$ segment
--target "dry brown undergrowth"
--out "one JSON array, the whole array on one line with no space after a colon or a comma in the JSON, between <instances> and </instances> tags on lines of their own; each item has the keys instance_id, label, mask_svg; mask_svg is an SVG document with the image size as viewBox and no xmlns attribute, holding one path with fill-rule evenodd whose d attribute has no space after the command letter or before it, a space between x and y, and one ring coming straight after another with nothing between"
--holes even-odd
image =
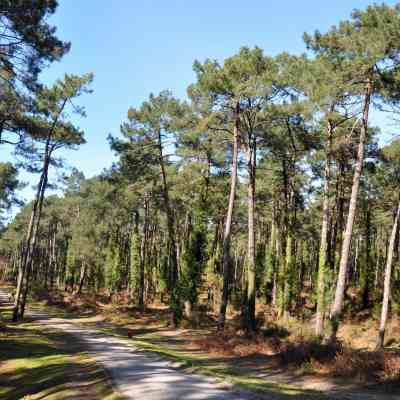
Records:
<instances>
[{"instance_id":1,"label":"dry brown undergrowth","mask_svg":"<svg viewBox=\"0 0 400 400\"><path fill-rule=\"evenodd\" d=\"M333 344L321 344L318 340L301 337L295 337L288 339L281 339L276 336L267 337L261 334L256 335L249 338L231 328L223 332L211 334L195 341L198 347L208 352L226 356L235 356L246 357L260 355L270 356L270 366L278 367L283 369L305 367L308 372L346 378L356 378L361 381L377 381L400 380L400 353L392 351L373 351L353 349L341 342Z\"/></svg>"}]
</instances>

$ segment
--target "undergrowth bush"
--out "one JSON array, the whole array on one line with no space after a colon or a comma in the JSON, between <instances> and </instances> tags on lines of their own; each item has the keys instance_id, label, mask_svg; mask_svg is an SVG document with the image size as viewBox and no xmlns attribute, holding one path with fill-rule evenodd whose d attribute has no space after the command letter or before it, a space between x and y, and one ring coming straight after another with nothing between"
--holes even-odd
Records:
<instances>
[{"instance_id":1,"label":"undergrowth bush","mask_svg":"<svg viewBox=\"0 0 400 400\"><path fill-rule=\"evenodd\" d=\"M249 337L233 329L228 329L223 332L209 335L196 341L197 345L206 351L227 356L233 356L246 357L260 355L266 355L271 357L270 361L273 365L288 369L292 368L299 369L306 373L317 373L336 377L353 378L363 382L393 380L400 379L400 352L391 352L356 350L339 341L333 343L325 344L315 338L296 336L286 340L284 334L279 337L278 335L270 336L259 334Z\"/></svg>"}]
</instances>

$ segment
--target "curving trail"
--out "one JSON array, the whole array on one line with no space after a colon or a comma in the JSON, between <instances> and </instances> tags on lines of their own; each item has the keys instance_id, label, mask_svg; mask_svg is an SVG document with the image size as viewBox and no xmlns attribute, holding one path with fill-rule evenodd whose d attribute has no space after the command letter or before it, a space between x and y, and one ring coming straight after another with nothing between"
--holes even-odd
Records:
<instances>
[{"instance_id":1,"label":"curving trail","mask_svg":"<svg viewBox=\"0 0 400 400\"><path fill-rule=\"evenodd\" d=\"M127 399L151 400L249 400L257 398L252 395L230 389L226 390L214 379L196 374L192 374L172 368L170 362L150 353L131 346L127 341L99 331L78 326L67 319L53 317L45 313L29 311L30 316L39 323L50 328L62 330L73 335L87 345L89 354L102 364L111 377L118 391ZM7 303L9 299L6 293L0 291L0 303Z\"/></svg>"}]
</instances>

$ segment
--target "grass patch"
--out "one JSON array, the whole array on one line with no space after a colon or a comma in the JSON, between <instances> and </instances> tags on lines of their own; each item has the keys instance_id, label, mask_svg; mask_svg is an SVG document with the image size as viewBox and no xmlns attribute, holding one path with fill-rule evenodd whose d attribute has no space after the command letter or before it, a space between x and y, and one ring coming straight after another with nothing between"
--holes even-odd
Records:
<instances>
[{"instance_id":1,"label":"grass patch","mask_svg":"<svg viewBox=\"0 0 400 400\"><path fill-rule=\"evenodd\" d=\"M72 335L59 331L43 327L34 321L15 323L9 323L10 311L3 306L1 312L3 324L3 329L0 335L0 398L5 400L30 399L40 399L45 398L50 400L67 399L101 399L112 400L123 399L114 390L109 379L102 368L89 357L81 343Z\"/></svg>"}]
</instances>

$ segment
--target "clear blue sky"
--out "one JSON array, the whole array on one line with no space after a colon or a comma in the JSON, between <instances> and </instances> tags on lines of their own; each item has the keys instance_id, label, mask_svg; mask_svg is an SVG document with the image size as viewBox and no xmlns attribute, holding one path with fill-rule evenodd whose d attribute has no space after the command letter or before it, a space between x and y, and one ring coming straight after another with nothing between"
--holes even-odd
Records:
<instances>
[{"instance_id":1,"label":"clear blue sky","mask_svg":"<svg viewBox=\"0 0 400 400\"><path fill-rule=\"evenodd\" d=\"M262 47L266 54L274 55L282 51L297 53L304 51L302 37L303 31L312 32L316 29L324 31L337 22L348 17L352 9L366 7L372 1L360 0L336 0L332 1L312 0L297 1L293 0L270 1L266 0L241 1L233 0L185 0L147 0L143 1L121 0L91 0L83 1L59 0L59 8L50 21L56 25L59 37L72 43L71 51L59 63L53 64L42 73L42 80L49 84L65 73L94 72L93 94L84 96L81 103L86 106L87 117L77 123L85 132L87 143L78 150L64 155L72 165L80 169L89 177L100 172L103 168L111 165L113 158L106 139L109 133L118 134L120 123L124 120L129 106L138 106L151 92L155 93L168 88L178 97L184 97L186 88L194 79L192 64L195 59L215 58L221 60L231 55L244 45ZM32 190L26 189L23 196L28 199ZM30 184L36 184L37 176L30 180ZM386 2L394 5L395 0Z\"/></svg>"}]
</instances>

